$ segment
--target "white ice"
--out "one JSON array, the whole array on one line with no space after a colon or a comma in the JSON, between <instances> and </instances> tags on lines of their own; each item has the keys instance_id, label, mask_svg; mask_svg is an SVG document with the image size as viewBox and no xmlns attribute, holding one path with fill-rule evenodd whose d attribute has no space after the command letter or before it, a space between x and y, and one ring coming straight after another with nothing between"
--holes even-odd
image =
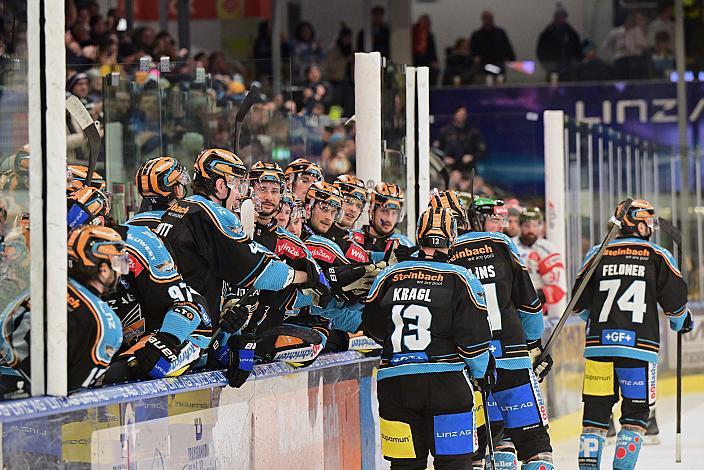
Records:
<instances>
[{"instance_id":1,"label":"white ice","mask_svg":"<svg viewBox=\"0 0 704 470\"><path fill-rule=\"evenodd\" d=\"M675 414L676 402L674 396L658 399L657 414L661 443L657 445L645 445L642 449L635 470L704 470L704 394L687 394L683 396L682 441L682 464L675 464ZM578 438L560 442L553 446L556 468L560 470L577 470L577 458L579 447ZM612 469L614 445L607 445L602 460L601 470Z\"/></svg>"}]
</instances>

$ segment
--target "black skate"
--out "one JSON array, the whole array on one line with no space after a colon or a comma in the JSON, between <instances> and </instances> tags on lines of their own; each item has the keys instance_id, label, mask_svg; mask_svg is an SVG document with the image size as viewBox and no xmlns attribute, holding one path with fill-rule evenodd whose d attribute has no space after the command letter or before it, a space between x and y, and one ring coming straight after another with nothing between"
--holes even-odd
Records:
<instances>
[{"instance_id":1,"label":"black skate","mask_svg":"<svg viewBox=\"0 0 704 470\"><path fill-rule=\"evenodd\" d=\"M646 430L644 441L644 444L649 445L656 445L660 444L659 434L659 430L654 410L651 410L648 420Z\"/></svg>"}]
</instances>

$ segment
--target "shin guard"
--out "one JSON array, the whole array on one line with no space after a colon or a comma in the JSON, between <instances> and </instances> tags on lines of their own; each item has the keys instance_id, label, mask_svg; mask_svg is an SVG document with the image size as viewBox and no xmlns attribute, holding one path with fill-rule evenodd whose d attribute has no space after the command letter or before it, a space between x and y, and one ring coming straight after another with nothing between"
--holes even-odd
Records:
<instances>
[{"instance_id":1,"label":"shin guard","mask_svg":"<svg viewBox=\"0 0 704 470\"><path fill-rule=\"evenodd\" d=\"M616 446L614 455L613 466L613 470L634 470L641 447L643 443L643 435L631 429L621 429L617 435Z\"/></svg>"},{"instance_id":2,"label":"shin guard","mask_svg":"<svg viewBox=\"0 0 704 470\"><path fill-rule=\"evenodd\" d=\"M579 470L599 470L603 448L604 448L605 438L599 434L593 433L584 433L580 435L580 448L578 460L579 466Z\"/></svg>"}]
</instances>

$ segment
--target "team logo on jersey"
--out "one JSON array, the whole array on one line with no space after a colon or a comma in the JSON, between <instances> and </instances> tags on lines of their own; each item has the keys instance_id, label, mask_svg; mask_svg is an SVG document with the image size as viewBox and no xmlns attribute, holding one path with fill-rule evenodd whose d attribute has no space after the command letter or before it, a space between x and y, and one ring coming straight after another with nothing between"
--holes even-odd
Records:
<instances>
[{"instance_id":1,"label":"team logo on jersey","mask_svg":"<svg viewBox=\"0 0 704 470\"><path fill-rule=\"evenodd\" d=\"M289 258L294 259L298 259L303 257L302 250L301 248L289 240L281 238L283 239L278 239L275 249L275 254L280 255L284 255Z\"/></svg>"},{"instance_id":2,"label":"team logo on jersey","mask_svg":"<svg viewBox=\"0 0 704 470\"><path fill-rule=\"evenodd\" d=\"M616 330L606 329L602 331L602 345L614 345L631 346L631 347L635 345L636 337L635 332L630 330Z\"/></svg>"},{"instance_id":3,"label":"team logo on jersey","mask_svg":"<svg viewBox=\"0 0 704 470\"><path fill-rule=\"evenodd\" d=\"M172 271L175 269L175 265L172 260L165 260L165 261L156 265L155 268L158 271L163 272Z\"/></svg>"}]
</instances>

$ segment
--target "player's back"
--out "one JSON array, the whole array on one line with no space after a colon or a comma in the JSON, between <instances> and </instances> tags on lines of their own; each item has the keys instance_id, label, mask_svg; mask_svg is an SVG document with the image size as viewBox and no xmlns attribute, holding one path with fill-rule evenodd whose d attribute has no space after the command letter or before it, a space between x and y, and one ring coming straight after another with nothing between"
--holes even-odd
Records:
<instances>
[{"instance_id":1,"label":"player's back","mask_svg":"<svg viewBox=\"0 0 704 470\"><path fill-rule=\"evenodd\" d=\"M652 242L636 238L619 238L609 244L575 310L588 309L589 313L585 357L610 356L629 357L657 363L660 338L658 314L658 303L668 315L680 317L686 308L687 294L686 287L676 263L669 251ZM586 271L587 264L599 247L594 247L587 254L580 276Z\"/></svg>"},{"instance_id":2,"label":"player's back","mask_svg":"<svg viewBox=\"0 0 704 470\"><path fill-rule=\"evenodd\" d=\"M401 262L381 272L371 289L367 303L372 303L376 308L370 311L365 307L365 324L371 327L372 335L384 341L380 378L386 376L461 370L465 367L464 357L471 358L486 351L490 337L481 284L463 268L442 262L413 260Z\"/></svg>"}]
</instances>

